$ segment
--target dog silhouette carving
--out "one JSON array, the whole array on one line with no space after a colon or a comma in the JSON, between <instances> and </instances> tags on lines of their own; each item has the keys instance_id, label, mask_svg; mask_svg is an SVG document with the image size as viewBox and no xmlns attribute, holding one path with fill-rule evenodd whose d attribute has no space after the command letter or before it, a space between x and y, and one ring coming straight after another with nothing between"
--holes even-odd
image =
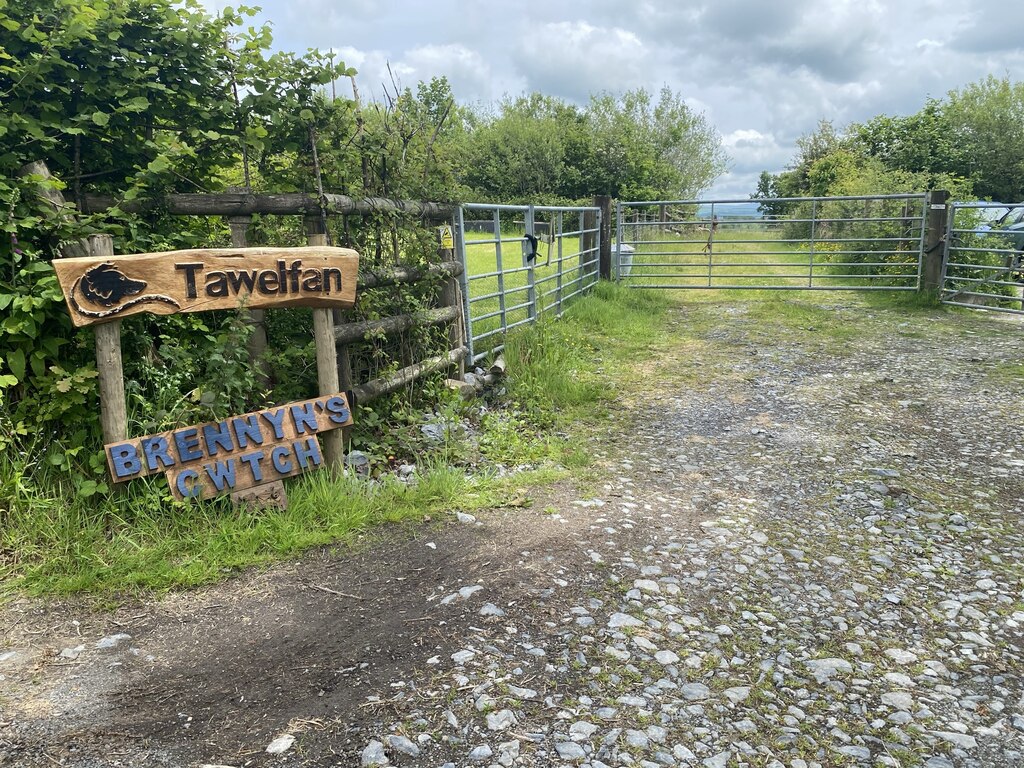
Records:
<instances>
[{"instance_id":1,"label":"dog silhouette carving","mask_svg":"<svg viewBox=\"0 0 1024 768\"><path fill-rule=\"evenodd\" d=\"M146 302L159 302L169 304L180 310L180 304L170 297L161 294L137 295L143 292L148 284L144 281L130 278L119 270L112 262L104 262L87 270L76 282L71 294L71 302L77 312L85 316L95 318L105 318L119 314L130 308ZM84 308L75 296L77 292L90 304L106 308L102 311L95 311ZM133 295L137 298L124 301Z\"/></svg>"}]
</instances>

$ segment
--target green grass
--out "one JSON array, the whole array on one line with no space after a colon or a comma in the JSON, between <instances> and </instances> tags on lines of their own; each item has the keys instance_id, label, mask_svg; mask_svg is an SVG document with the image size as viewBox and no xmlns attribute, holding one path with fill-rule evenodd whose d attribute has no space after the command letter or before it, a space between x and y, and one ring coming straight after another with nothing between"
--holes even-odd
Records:
<instances>
[{"instance_id":1,"label":"green grass","mask_svg":"<svg viewBox=\"0 0 1024 768\"><path fill-rule=\"evenodd\" d=\"M505 326L510 326L528 318L528 308L517 306L528 303L529 270L523 267L521 245L523 232L505 230L501 236L501 275L493 274L498 272L497 244L485 241L496 239L489 233L467 233L466 244L467 273L471 297L481 297L470 304L474 337L502 328L502 315L486 316L504 310ZM551 244L541 241L532 271L539 315L553 310L557 313L560 299L596 282L596 261L585 271L579 268L580 237L566 236ZM504 297L482 298L504 291Z\"/></svg>"},{"instance_id":2,"label":"green grass","mask_svg":"<svg viewBox=\"0 0 1024 768\"><path fill-rule=\"evenodd\" d=\"M860 258L887 260L885 253L870 257L833 253L841 243L819 243L813 253L806 243L783 242L784 232L780 229L764 229L743 224L733 228L724 223L715 234L711 252L706 251L707 230L697 229L685 235L646 227L640 231L641 237L658 242L637 242L630 275L626 282L635 285L654 285L704 289L725 286L734 286L750 289L771 285L795 289L808 287L858 287L887 285L887 280L877 277L854 277L850 275L867 275L870 268L838 263ZM895 282L901 286L916 285L916 264L912 266L889 267L883 268L912 275L912 279ZM916 261L914 254L888 254L899 261ZM813 284L809 279L813 271Z\"/></svg>"}]
</instances>

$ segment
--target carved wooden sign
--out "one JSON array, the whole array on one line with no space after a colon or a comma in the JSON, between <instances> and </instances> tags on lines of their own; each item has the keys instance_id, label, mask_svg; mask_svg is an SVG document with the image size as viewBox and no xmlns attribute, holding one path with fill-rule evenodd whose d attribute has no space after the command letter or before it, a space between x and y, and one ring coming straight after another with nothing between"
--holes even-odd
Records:
<instances>
[{"instance_id":1,"label":"carved wooden sign","mask_svg":"<svg viewBox=\"0 0 1024 768\"><path fill-rule=\"evenodd\" d=\"M322 246L297 248L252 248L188 250L120 256L55 259L53 263L74 325L79 327L106 322L137 313L167 314L236 308L242 305L252 309L293 306L348 308L355 304L359 254L350 249Z\"/></svg>"},{"instance_id":2,"label":"carved wooden sign","mask_svg":"<svg viewBox=\"0 0 1024 768\"><path fill-rule=\"evenodd\" d=\"M350 409L345 394L339 393L228 418L221 421L192 426L106 445L105 450L111 477L115 483L164 472L172 493L179 499L202 499L264 485L320 467L323 459L317 434L352 424Z\"/></svg>"}]
</instances>

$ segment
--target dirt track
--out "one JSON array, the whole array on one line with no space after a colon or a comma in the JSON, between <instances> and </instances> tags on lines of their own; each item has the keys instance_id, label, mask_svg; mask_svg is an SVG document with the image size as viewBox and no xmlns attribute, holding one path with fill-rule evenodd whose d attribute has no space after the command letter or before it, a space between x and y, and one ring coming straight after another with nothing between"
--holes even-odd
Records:
<instances>
[{"instance_id":1,"label":"dirt track","mask_svg":"<svg viewBox=\"0 0 1024 768\"><path fill-rule=\"evenodd\" d=\"M1024 465L1022 326L1010 319L937 313L907 317L847 299L826 306L865 331L839 343L805 328L765 327L748 316L747 305L685 305L676 311L681 328L710 311L722 321L681 333L678 347L639 372L647 390L634 393L595 450L607 479L583 494L567 485L535 491L533 507L482 513L479 523L383 531L351 553L314 552L302 560L206 589L98 613L75 603L15 602L0 613L0 764L24 766L360 765L590 765L822 766L843 765L1009 766L1024 763L1024 663L1021 658ZM295 738L285 752L272 756L265 748L283 734Z\"/></svg>"}]
</instances>

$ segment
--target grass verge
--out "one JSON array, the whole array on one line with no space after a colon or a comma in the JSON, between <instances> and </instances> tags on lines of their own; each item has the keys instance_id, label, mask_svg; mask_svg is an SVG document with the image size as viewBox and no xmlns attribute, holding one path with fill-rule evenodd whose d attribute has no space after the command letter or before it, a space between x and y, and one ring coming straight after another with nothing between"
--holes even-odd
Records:
<instances>
[{"instance_id":1,"label":"grass verge","mask_svg":"<svg viewBox=\"0 0 1024 768\"><path fill-rule=\"evenodd\" d=\"M0 462L0 594L63 594L86 592L107 595L189 587L217 581L245 568L294 556L311 547L353 541L357 534L376 525L436 518L446 512L498 506L519 495L522 487L559 478L588 465L589 457L564 432L569 426L596 422L615 398L616 386L639 356L652 355L664 340L665 296L601 284L590 297L577 301L560 320L551 318L511 336L507 348L509 401L504 408L490 408L480 424L479 452L493 462L534 467L531 471L498 478L485 463L461 462L467 452L459 446L440 445L432 455L417 457L417 481L408 485L387 474L371 482L321 471L290 483L288 510L249 511L236 509L225 500L186 504L172 500L162 479L138 480L117 495L84 497L54 470L35 467L26 457L32 452L6 451ZM453 414L461 407L449 402Z\"/></svg>"}]
</instances>

